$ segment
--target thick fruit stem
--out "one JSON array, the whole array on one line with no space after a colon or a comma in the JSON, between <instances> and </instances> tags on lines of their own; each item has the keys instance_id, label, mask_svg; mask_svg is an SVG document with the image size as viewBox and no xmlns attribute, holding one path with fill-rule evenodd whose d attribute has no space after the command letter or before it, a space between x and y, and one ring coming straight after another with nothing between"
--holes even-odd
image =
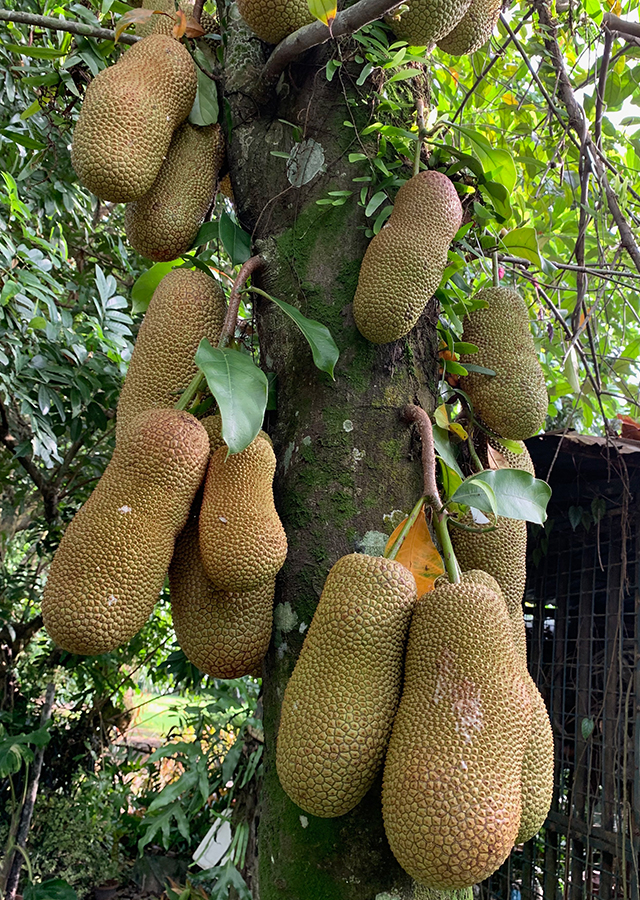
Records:
<instances>
[{"instance_id":1,"label":"thick fruit stem","mask_svg":"<svg viewBox=\"0 0 640 900\"><path fill-rule=\"evenodd\" d=\"M239 306L241 298L241 293L249 277L256 271L262 268L265 264L263 258L257 255L248 259L242 266L233 284L226 315L221 332L218 344L218 349L224 349L234 335L237 322Z\"/></svg>"}]
</instances>

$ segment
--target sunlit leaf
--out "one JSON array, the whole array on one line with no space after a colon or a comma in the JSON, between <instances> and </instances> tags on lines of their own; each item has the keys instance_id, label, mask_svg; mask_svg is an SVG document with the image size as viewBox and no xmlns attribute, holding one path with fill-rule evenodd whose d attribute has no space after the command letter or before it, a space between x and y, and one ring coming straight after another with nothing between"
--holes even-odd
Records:
<instances>
[{"instance_id":1,"label":"sunlit leaf","mask_svg":"<svg viewBox=\"0 0 640 900\"><path fill-rule=\"evenodd\" d=\"M542 267L542 263L535 229L530 227L522 227L513 230L504 235L501 240L503 245L512 255L526 259L538 267Z\"/></svg>"},{"instance_id":2,"label":"sunlit leaf","mask_svg":"<svg viewBox=\"0 0 640 900\"><path fill-rule=\"evenodd\" d=\"M307 0L308 7L311 14L315 18L319 20L329 27L330 27L337 13L337 5L335 0Z\"/></svg>"}]
</instances>

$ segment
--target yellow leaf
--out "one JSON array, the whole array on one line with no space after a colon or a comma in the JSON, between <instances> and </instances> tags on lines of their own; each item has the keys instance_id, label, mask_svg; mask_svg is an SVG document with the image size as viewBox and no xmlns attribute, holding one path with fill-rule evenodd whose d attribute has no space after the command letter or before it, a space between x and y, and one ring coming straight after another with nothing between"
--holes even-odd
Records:
<instances>
[{"instance_id":1,"label":"yellow leaf","mask_svg":"<svg viewBox=\"0 0 640 900\"><path fill-rule=\"evenodd\" d=\"M449 430L453 432L457 435L463 440L465 440L468 438L468 434L464 428L458 423L454 422L449 424Z\"/></svg>"},{"instance_id":2,"label":"yellow leaf","mask_svg":"<svg viewBox=\"0 0 640 900\"><path fill-rule=\"evenodd\" d=\"M154 10L140 8L131 10L123 15L119 20L115 29L115 41L117 42L120 37L129 25L134 24L138 24L147 22L155 14Z\"/></svg>"},{"instance_id":3,"label":"yellow leaf","mask_svg":"<svg viewBox=\"0 0 640 900\"><path fill-rule=\"evenodd\" d=\"M307 0L309 11L315 18L321 21L330 28L337 13L337 5L335 0Z\"/></svg>"},{"instance_id":4,"label":"yellow leaf","mask_svg":"<svg viewBox=\"0 0 640 900\"><path fill-rule=\"evenodd\" d=\"M187 19L185 14L182 10L178 10L174 16L177 20L172 30L173 37L178 40L184 35L187 27Z\"/></svg>"},{"instance_id":5,"label":"yellow leaf","mask_svg":"<svg viewBox=\"0 0 640 900\"><path fill-rule=\"evenodd\" d=\"M502 98L505 103L512 106L517 106L518 102L517 98L510 92L506 92Z\"/></svg>"},{"instance_id":6,"label":"yellow leaf","mask_svg":"<svg viewBox=\"0 0 640 900\"><path fill-rule=\"evenodd\" d=\"M406 536L401 547L396 556L396 560L410 570L415 578L418 590L418 596L433 590L435 580L444 573L444 566L440 556L433 543L423 512L421 512ZM394 531L387 544L387 549L391 546L404 526L406 519Z\"/></svg>"},{"instance_id":7,"label":"yellow leaf","mask_svg":"<svg viewBox=\"0 0 640 900\"><path fill-rule=\"evenodd\" d=\"M436 408L434 415L435 423L440 427L446 430L450 429L449 428L449 421L447 409L445 404L441 404L440 406Z\"/></svg>"}]
</instances>

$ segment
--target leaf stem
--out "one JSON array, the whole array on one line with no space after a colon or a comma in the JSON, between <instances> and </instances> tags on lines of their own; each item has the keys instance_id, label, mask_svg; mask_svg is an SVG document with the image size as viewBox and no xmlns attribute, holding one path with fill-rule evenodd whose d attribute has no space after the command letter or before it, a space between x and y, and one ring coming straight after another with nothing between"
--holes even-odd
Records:
<instances>
[{"instance_id":1,"label":"leaf stem","mask_svg":"<svg viewBox=\"0 0 640 900\"><path fill-rule=\"evenodd\" d=\"M247 280L254 272L264 267L265 261L261 256L257 255L248 259L242 266L233 284L229 300L227 311L218 342L218 349L224 349L234 335L236 327L241 294Z\"/></svg>"},{"instance_id":2,"label":"leaf stem","mask_svg":"<svg viewBox=\"0 0 640 900\"><path fill-rule=\"evenodd\" d=\"M484 466L482 464L475 448L472 435L468 437L467 444L472 464L475 472L478 473L484 470Z\"/></svg>"},{"instance_id":3,"label":"leaf stem","mask_svg":"<svg viewBox=\"0 0 640 900\"><path fill-rule=\"evenodd\" d=\"M408 404L403 411L403 417L406 421L418 423L422 446L422 458L425 502L432 511L432 523L442 550L443 559L450 583L459 583L461 575L460 570L452 545L447 523L449 515L444 508L436 485L436 461L432 425L429 415L421 408L414 404Z\"/></svg>"},{"instance_id":4,"label":"leaf stem","mask_svg":"<svg viewBox=\"0 0 640 900\"><path fill-rule=\"evenodd\" d=\"M388 559L394 560L411 528L417 519L424 506L425 498L423 494L418 500L411 511L403 527L388 552L385 552L384 557Z\"/></svg>"},{"instance_id":5,"label":"leaf stem","mask_svg":"<svg viewBox=\"0 0 640 900\"><path fill-rule=\"evenodd\" d=\"M492 253L492 269L493 287L499 287L500 280L499 271L498 258L498 254L497 250Z\"/></svg>"},{"instance_id":6,"label":"leaf stem","mask_svg":"<svg viewBox=\"0 0 640 900\"><path fill-rule=\"evenodd\" d=\"M421 98L416 101L416 118L418 129L418 137L414 154L413 167L413 176L419 174L422 145L427 132L424 115L424 102Z\"/></svg>"},{"instance_id":7,"label":"leaf stem","mask_svg":"<svg viewBox=\"0 0 640 900\"><path fill-rule=\"evenodd\" d=\"M204 387L205 377L201 371L198 371L176 403L174 408L177 410L185 410L200 390Z\"/></svg>"}]
</instances>

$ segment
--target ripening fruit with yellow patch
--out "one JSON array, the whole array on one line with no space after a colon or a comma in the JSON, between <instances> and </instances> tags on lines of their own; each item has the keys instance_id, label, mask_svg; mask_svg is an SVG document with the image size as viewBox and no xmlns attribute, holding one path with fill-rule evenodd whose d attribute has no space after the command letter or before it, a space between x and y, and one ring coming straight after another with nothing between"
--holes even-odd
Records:
<instances>
[{"instance_id":1,"label":"ripening fruit with yellow patch","mask_svg":"<svg viewBox=\"0 0 640 900\"><path fill-rule=\"evenodd\" d=\"M329 573L295 669L285 690L277 742L277 771L282 786L291 799L306 812L319 817L342 816L358 804L372 784L383 760L400 694L405 643L411 615L417 596L415 579L408 569L394 560L353 553L338 560Z\"/></svg>"},{"instance_id":2,"label":"ripening fruit with yellow patch","mask_svg":"<svg viewBox=\"0 0 640 900\"><path fill-rule=\"evenodd\" d=\"M205 428L187 412L152 409L140 414L120 440L111 460L94 491L67 528L52 562L42 601L44 624L51 638L63 649L80 654L99 654L111 651L133 637L149 617L164 583L177 536L186 522L192 502L205 473L210 443Z\"/></svg>"}]
</instances>

